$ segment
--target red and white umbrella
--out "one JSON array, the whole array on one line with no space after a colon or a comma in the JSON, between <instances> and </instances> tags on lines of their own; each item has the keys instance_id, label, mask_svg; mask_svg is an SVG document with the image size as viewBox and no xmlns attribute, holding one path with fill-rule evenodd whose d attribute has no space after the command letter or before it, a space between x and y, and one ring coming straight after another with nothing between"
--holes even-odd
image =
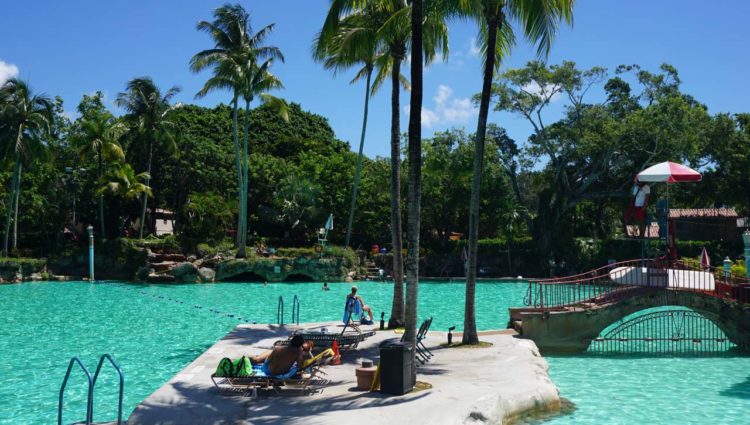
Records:
<instances>
[{"instance_id":1,"label":"red and white umbrella","mask_svg":"<svg viewBox=\"0 0 750 425\"><path fill-rule=\"evenodd\" d=\"M703 247L700 257L700 260L701 268L705 270L706 268L707 270L710 266L710 258L705 247Z\"/></svg>"},{"instance_id":2,"label":"red and white umbrella","mask_svg":"<svg viewBox=\"0 0 750 425\"><path fill-rule=\"evenodd\" d=\"M668 183L691 182L701 181L702 177L700 173L686 166L669 161L651 166L637 174L637 182L657 182Z\"/></svg>"}]
</instances>

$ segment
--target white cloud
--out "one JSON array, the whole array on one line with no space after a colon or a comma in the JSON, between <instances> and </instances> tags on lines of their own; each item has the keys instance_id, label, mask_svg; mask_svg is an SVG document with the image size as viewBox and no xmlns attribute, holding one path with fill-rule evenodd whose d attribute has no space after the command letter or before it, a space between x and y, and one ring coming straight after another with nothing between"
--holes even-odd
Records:
<instances>
[{"instance_id":1,"label":"white cloud","mask_svg":"<svg viewBox=\"0 0 750 425\"><path fill-rule=\"evenodd\" d=\"M445 125L464 123L477 113L477 109L473 106L472 101L468 98L454 98L453 91L449 86L443 85L439 85L437 94L433 98L434 104L434 108L427 108L423 106L421 114L422 127L430 128L440 124ZM407 113L410 111L407 105L403 110Z\"/></svg>"},{"instance_id":2,"label":"white cloud","mask_svg":"<svg viewBox=\"0 0 750 425\"><path fill-rule=\"evenodd\" d=\"M560 88L552 84L548 84L544 86L544 90L537 82L533 81L521 87L526 92L533 94L546 98L552 92ZM554 102L560 98L561 94L559 91L551 95L550 102Z\"/></svg>"},{"instance_id":3,"label":"white cloud","mask_svg":"<svg viewBox=\"0 0 750 425\"><path fill-rule=\"evenodd\" d=\"M7 63L1 60L0 61L0 85L4 84L8 80L17 76L19 72L17 65Z\"/></svg>"},{"instance_id":4,"label":"white cloud","mask_svg":"<svg viewBox=\"0 0 750 425\"><path fill-rule=\"evenodd\" d=\"M469 45L468 54L472 56L479 57L481 54L481 49L476 43L476 38L472 37L469 41Z\"/></svg>"}]
</instances>

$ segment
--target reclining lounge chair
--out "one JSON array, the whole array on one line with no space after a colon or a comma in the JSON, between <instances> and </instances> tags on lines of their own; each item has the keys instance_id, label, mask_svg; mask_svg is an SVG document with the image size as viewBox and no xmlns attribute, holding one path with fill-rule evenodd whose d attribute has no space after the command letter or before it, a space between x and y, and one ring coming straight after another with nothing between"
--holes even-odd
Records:
<instances>
[{"instance_id":1,"label":"reclining lounge chair","mask_svg":"<svg viewBox=\"0 0 750 425\"><path fill-rule=\"evenodd\" d=\"M252 393L254 389L262 389L273 388L276 393L280 394L282 388L298 390L305 394L312 391L314 386L323 385L328 381L319 377L327 374L320 369L329 363L334 355L333 350L328 349L305 361L300 367L295 364L287 373L275 375L269 375L264 365L253 365L253 373L249 376L220 376L216 373L211 375L211 379L218 391L222 393L248 395Z\"/></svg>"}]
</instances>

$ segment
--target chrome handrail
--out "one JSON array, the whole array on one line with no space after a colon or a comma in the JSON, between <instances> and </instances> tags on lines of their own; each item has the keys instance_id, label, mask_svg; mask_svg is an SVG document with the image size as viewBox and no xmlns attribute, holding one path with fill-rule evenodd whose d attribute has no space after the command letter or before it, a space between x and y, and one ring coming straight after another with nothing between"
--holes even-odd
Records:
<instances>
[{"instance_id":1,"label":"chrome handrail","mask_svg":"<svg viewBox=\"0 0 750 425\"><path fill-rule=\"evenodd\" d=\"M120 425L122 424L122 407L123 403L124 381L124 374L119 366L109 354L105 354L100 357L98 365L93 378L92 385L92 392L91 401L92 405L91 409L91 420L93 420L93 388L95 385L100 372L102 366L105 359L107 359L114 368L118 374L119 378L119 387L118 410L118 415L117 424Z\"/></svg>"},{"instance_id":2,"label":"chrome handrail","mask_svg":"<svg viewBox=\"0 0 750 425\"><path fill-rule=\"evenodd\" d=\"M58 425L62 425L63 397L65 388L74 364L77 364L83 371L87 377L88 385L87 403L85 424L90 425L92 421L93 382L92 377L90 372L77 356L72 358L71 358L59 393L58 416Z\"/></svg>"}]
</instances>

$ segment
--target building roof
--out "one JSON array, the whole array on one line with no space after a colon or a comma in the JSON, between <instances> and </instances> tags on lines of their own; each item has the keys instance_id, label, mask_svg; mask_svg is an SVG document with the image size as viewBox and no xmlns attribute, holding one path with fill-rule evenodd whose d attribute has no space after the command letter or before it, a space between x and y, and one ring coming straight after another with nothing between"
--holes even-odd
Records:
<instances>
[{"instance_id":1,"label":"building roof","mask_svg":"<svg viewBox=\"0 0 750 425\"><path fill-rule=\"evenodd\" d=\"M700 209L670 209L669 214L670 218L739 218L738 213L732 208L702 208Z\"/></svg>"}]
</instances>

